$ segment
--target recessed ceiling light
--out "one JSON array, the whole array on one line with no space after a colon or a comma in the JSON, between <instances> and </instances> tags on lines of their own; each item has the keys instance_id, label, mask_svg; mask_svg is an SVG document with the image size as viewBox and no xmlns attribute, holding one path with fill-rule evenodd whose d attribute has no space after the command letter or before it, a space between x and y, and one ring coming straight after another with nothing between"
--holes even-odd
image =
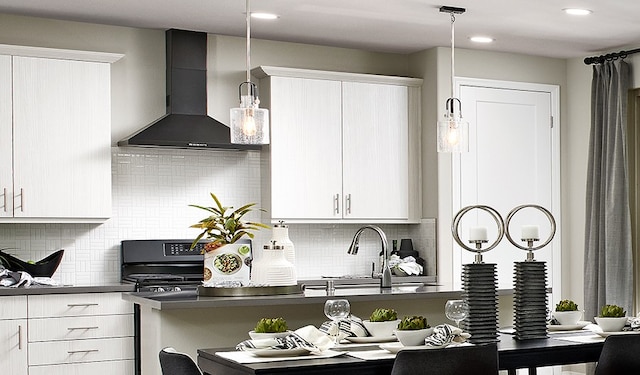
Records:
<instances>
[{"instance_id":1,"label":"recessed ceiling light","mask_svg":"<svg viewBox=\"0 0 640 375\"><path fill-rule=\"evenodd\" d=\"M275 14L267 13L255 13L255 12L250 14L252 18L260 19L264 19L271 20L276 19L279 17Z\"/></svg>"},{"instance_id":2,"label":"recessed ceiling light","mask_svg":"<svg viewBox=\"0 0 640 375\"><path fill-rule=\"evenodd\" d=\"M571 15L578 15L582 16L591 14L593 12L592 11L587 9L571 8L566 8L562 10L564 11L564 12Z\"/></svg>"},{"instance_id":3,"label":"recessed ceiling light","mask_svg":"<svg viewBox=\"0 0 640 375\"><path fill-rule=\"evenodd\" d=\"M493 38L484 36L474 36L469 38L472 42L481 43L491 43L495 40Z\"/></svg>"}]
</instances>

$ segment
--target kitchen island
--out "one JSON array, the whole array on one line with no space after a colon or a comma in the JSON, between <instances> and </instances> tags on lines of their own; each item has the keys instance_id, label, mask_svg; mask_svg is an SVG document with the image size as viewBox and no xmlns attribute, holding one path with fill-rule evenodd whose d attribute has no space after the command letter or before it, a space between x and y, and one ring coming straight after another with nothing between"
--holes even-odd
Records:
<instances>
[{"instance_id":1,"label":"kitchen island","mask_svg":"<svg viewBox=\"0 0 640 375\"><path fill-rule=\"evenodd\" d=\"M124 293L122 298L139 306L141 347L140 354L142 375L161 374L157 355L163 347L171 346L194 357L198 354L196 349L216 347L233 347L238 343L249 338L247 333L254 328L259 319L265 317L283 317L292 330L308 325L318 326L327 319L323 312L324 302L330 298L345 298L350 301L352 314L366 320L373 310L380 307L396 309L400 317L407 315L424 315L432 326L448 321L444 315L444 304L449 299L460 298L461 292L447 285L427 285L416 283L402 283L385 290L374 284L342 287L338 284L333 294L318 286L308 287L298 294L284 295L229 297L199 297L196 292ZM512 290L498 290L498 297L500 326L510 325L512 321Z\"/></svg>"}]
</instances>

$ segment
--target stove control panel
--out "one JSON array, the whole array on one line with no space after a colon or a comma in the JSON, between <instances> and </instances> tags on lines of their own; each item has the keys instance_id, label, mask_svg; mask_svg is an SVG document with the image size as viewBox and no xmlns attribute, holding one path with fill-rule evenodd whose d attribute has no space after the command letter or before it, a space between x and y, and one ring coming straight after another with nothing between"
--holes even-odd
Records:
<instances>
[{"instance_id":1,"label":"stove control panel","mask_svg":"<svg viewBox=\"0 0 640 375\"><path fill-rule=\"evenodd\" d=\"M164 244L164 256L176 256L197 255L201 255L204 250L205 243L198 243L195 247L191 248L191 243L177 242L168 242Z\"/></svg>"}]
</instances>

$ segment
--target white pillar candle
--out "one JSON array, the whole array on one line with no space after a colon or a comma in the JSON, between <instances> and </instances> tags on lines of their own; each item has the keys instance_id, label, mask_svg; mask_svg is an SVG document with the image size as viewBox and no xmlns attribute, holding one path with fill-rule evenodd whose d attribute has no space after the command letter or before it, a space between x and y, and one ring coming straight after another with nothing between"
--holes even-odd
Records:
<instances>
[{"instance_id":1,"label":"white pillar candle","mask_svg":"<svg viewBox=\"0 0 640 375\"><path fill-rule=\"evenodd\" d=\"M469 241L486 241L488 240L487 229L486 227L471 227L469 230Z\"/></svg>"},{"instance_id":2,"label":"white pillar candle","mask_svg":"<svg viewBox=\"0 0 640 375\"><path fill-rule=\"evenodd\" d=\"M521 239L526 240L538 240L539 238L539 226L535 225L523 225L522 228Z\"/></svg>"}]
</instances>

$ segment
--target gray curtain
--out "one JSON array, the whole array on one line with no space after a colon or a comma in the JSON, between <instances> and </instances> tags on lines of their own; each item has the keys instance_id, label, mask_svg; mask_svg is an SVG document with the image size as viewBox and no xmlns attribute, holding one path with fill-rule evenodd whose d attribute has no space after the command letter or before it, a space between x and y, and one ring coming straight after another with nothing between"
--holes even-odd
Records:
<instances>
[{"instance_id":1,"label":"gray curtain","mask_svg":"<svg viewBox=\"0 0 640 375\"><path fill-rule=\"evenodd\" d=\"M627 102L629 79L629 66L623 60L616 60L593 66L591 105L591 127L587 179L586 202L585 261L584 265L585 283L585 319L592 320L604 304L614 304L624 307L630 316L633 312L633 269L630 214L628 191L627 155L626 150Z\"/></svg>"}]
</instances>

